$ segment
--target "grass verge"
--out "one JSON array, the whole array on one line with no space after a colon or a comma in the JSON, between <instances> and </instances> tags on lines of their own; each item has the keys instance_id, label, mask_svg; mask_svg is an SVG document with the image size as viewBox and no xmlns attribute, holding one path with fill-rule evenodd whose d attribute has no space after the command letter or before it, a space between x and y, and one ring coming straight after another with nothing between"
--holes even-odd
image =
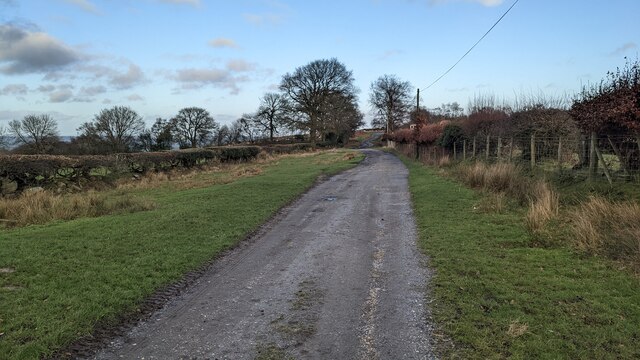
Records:
<instances>
[{"instance_id":1,"label":"grass verge","mask_svg":"<svg viewBox=\"0 0 640 360\"><path fill-rule=\"evenodd\" d=\"M500 358L566 358L631 359L640 357L640 281L630 273L617 270L612 262L603 258L582 256L568 247L544 248L531 247L531 237L523 221L525 209L517 207L501 212L486 212L477 210L487 196L440 176L432 169L403 158L410 171L409 183L419 232L421 249L428 255L435 274L431 282L432 308L438 331L455 342L453 347L440 346L445 358L481 359Z\"/></svg>"},{"instance_id":2,"label":"grass verge","mask_svg":"<svg viewBox=\"0 0 640 360\"><path fill-rule=\"evenodd\" d=\"M123 314L135 313L138 305L157 289L179 280L185 273L195 269L236 244L265 221L280 208L309 188L320 175L337 173L358 163L363 156L341 151L330 151L308 155L287 156L265 165L257 176L241 177L229 183L200 187L190 177L188 189L174 188L169 181L165 186L127 190L130 196L140 196L154 202L157 207L149 211L101 216L0 231L0 359L32 359L46 356L77 338L89 335L97 323L114 322ZM202 174L201 181L208 184L208 176L220 177L220 173Z\"/></svg>"}]
</instances>

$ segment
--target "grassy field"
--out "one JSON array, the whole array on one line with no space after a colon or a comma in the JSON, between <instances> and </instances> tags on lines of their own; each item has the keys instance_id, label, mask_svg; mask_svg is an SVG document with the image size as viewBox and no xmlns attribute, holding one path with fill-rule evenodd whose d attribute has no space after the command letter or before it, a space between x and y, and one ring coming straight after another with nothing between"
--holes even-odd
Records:
<instances>
[{"instance_id":1,"label":"grassy field","mask_svg":"<svg viewBox=\"0 0 640 360\"><path fill-rule=\"evenodd\" d=\"M157 289L178 280L187 272L197 268L225 250L235 245L284 205L306 190L322 174L333 174L357 164L362 157L349 152L331 151L320 153L284 157L261 165L238 166L173 181L157 182L158 186L123 186L113 192L147 199L155 204L154 210L54 222L9 230L0 230L0 358L33 359L48 355L77 338L91 333L96 323L113 322L124 314L135 312L140 303ZM216 184L220 178L229 178L225 183Z\"/></svg>"},{"instance_id":2,"label":"grassy field","mask_svg":"<svg viewBox=\"0 0 640 360\"><path fill-rule=\"evenodd\" d=\"M493 211L487 205L488 195L472 190L439 175L437 170L403 158L410 170L410 184L419 230L421 248L429 257L436 274L431 282L432 307L438 330L436 338L452 340L453 346L447 341L436 341L445 358L481 359L502 358L585 359L640 359L640 280L628 271L617 269L615 263L603 258L583 255L566 246L547 248L534 247L531 237L524 224L525 208L512 202L502 206L502 211Z\"/></svg>"}]
</instances>

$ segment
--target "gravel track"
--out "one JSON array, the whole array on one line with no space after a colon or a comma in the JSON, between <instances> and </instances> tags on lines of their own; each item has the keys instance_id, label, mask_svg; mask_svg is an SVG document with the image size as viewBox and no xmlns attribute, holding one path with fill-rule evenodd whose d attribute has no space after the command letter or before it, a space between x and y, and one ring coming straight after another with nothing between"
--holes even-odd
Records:
<instances>
[{"instance_id":1,"label":"gravel track","mask_svg":"<svg viewBox=\"0 0 640 360\"><path fill-rule=\"evenodd\" d=\"M274 218L252 241L221 258L181 295L172 300L146 320L112 341L91 358L98 359L252 359L262 356L305 359L432 359L432 329L427 305L429 270L426 266L427 259L416 249L416 231L407 184L407 169L395 156L376 150L363 150L367 157L360 165L320 183Z\"/></svg>"}]
</instances>

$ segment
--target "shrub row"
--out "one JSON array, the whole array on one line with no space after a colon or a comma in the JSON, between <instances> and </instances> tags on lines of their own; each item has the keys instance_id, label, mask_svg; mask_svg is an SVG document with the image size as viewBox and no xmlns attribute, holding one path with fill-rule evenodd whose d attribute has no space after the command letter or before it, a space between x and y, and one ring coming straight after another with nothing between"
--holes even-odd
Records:
<instances>
[{"instance_id":1,"label":"shrub row","mask_svg":"<svg viewBox=\"0 0 640 360\"><path fill-rule=\"evenodd\" d=\"M237 161L247 161L256 157L262 149L256 146L244 146L242 147L223 147L200 149L189 149L176 151L114 154L110 155L80 156L30 155L0 155L0 181L17 183L17 192L26 187L37 186L44 186L61 181L74 182L106 175L142 174L151 171L165 171L177 168L190 168L202 165L212 161L228 162ZM279 153L294 151L291 149L280 149Z\"/></svg>"}]
</instances>

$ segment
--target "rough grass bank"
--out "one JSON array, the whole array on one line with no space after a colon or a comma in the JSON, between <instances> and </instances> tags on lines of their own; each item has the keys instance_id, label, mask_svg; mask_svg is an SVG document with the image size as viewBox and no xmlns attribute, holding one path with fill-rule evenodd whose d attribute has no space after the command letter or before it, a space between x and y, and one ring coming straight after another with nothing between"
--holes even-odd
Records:
<instances>
[{"instance_id":1,"label":"rough grass bank","mask_svg":"<svg viewBox=\"0 0 640 360\"><path fill-rule=\"evenodd\" d=\"M55 220L42 225L0 230L0 354L0 359L33 359L49 355L79 337L90 335L97 323L115 322L124 315L134 313L144 299L158 289L179 280L184 274L201 266L221 252L234 246L284 205L306 190L321 174L332 174L353 166L360 161L361 155L343 151L330 151L319 153L287 156L258 165L250 164L161 181L149 181L151 185L123 187L114 191L148 201L154 205L151 210L83 218L67 221Z\"/></svg>"},{"instance_id":2,"label":"rough grass bank","mask_svg":"<svg viewBox=\"0 0 640 360\"><path fill-rule=\"evenodd\" d=\"M491 358L563 358L634 359L640 357L640 282L631 272L619 270L614 262L605 258L586 256L571 246L539 247L524 221L531 198L523 197L524 205L505 195L498 197L493 193L476 191L445 177L437 170L403 158L410 170L410 184L422 250L429 256L435 275L431 282L432 309L438 330L437 338L453 341L437 341L444 358L482 359ZM478 188L495 187L506 189L503 194L520 187L503 174L506 170L495 169L496 178L492 180L478 180L478 172L473 179L480 181ZM532 188L527 194L543 193L540 198L554 206L557 201L543 190Z\"/></svg>"}]
</instances>

